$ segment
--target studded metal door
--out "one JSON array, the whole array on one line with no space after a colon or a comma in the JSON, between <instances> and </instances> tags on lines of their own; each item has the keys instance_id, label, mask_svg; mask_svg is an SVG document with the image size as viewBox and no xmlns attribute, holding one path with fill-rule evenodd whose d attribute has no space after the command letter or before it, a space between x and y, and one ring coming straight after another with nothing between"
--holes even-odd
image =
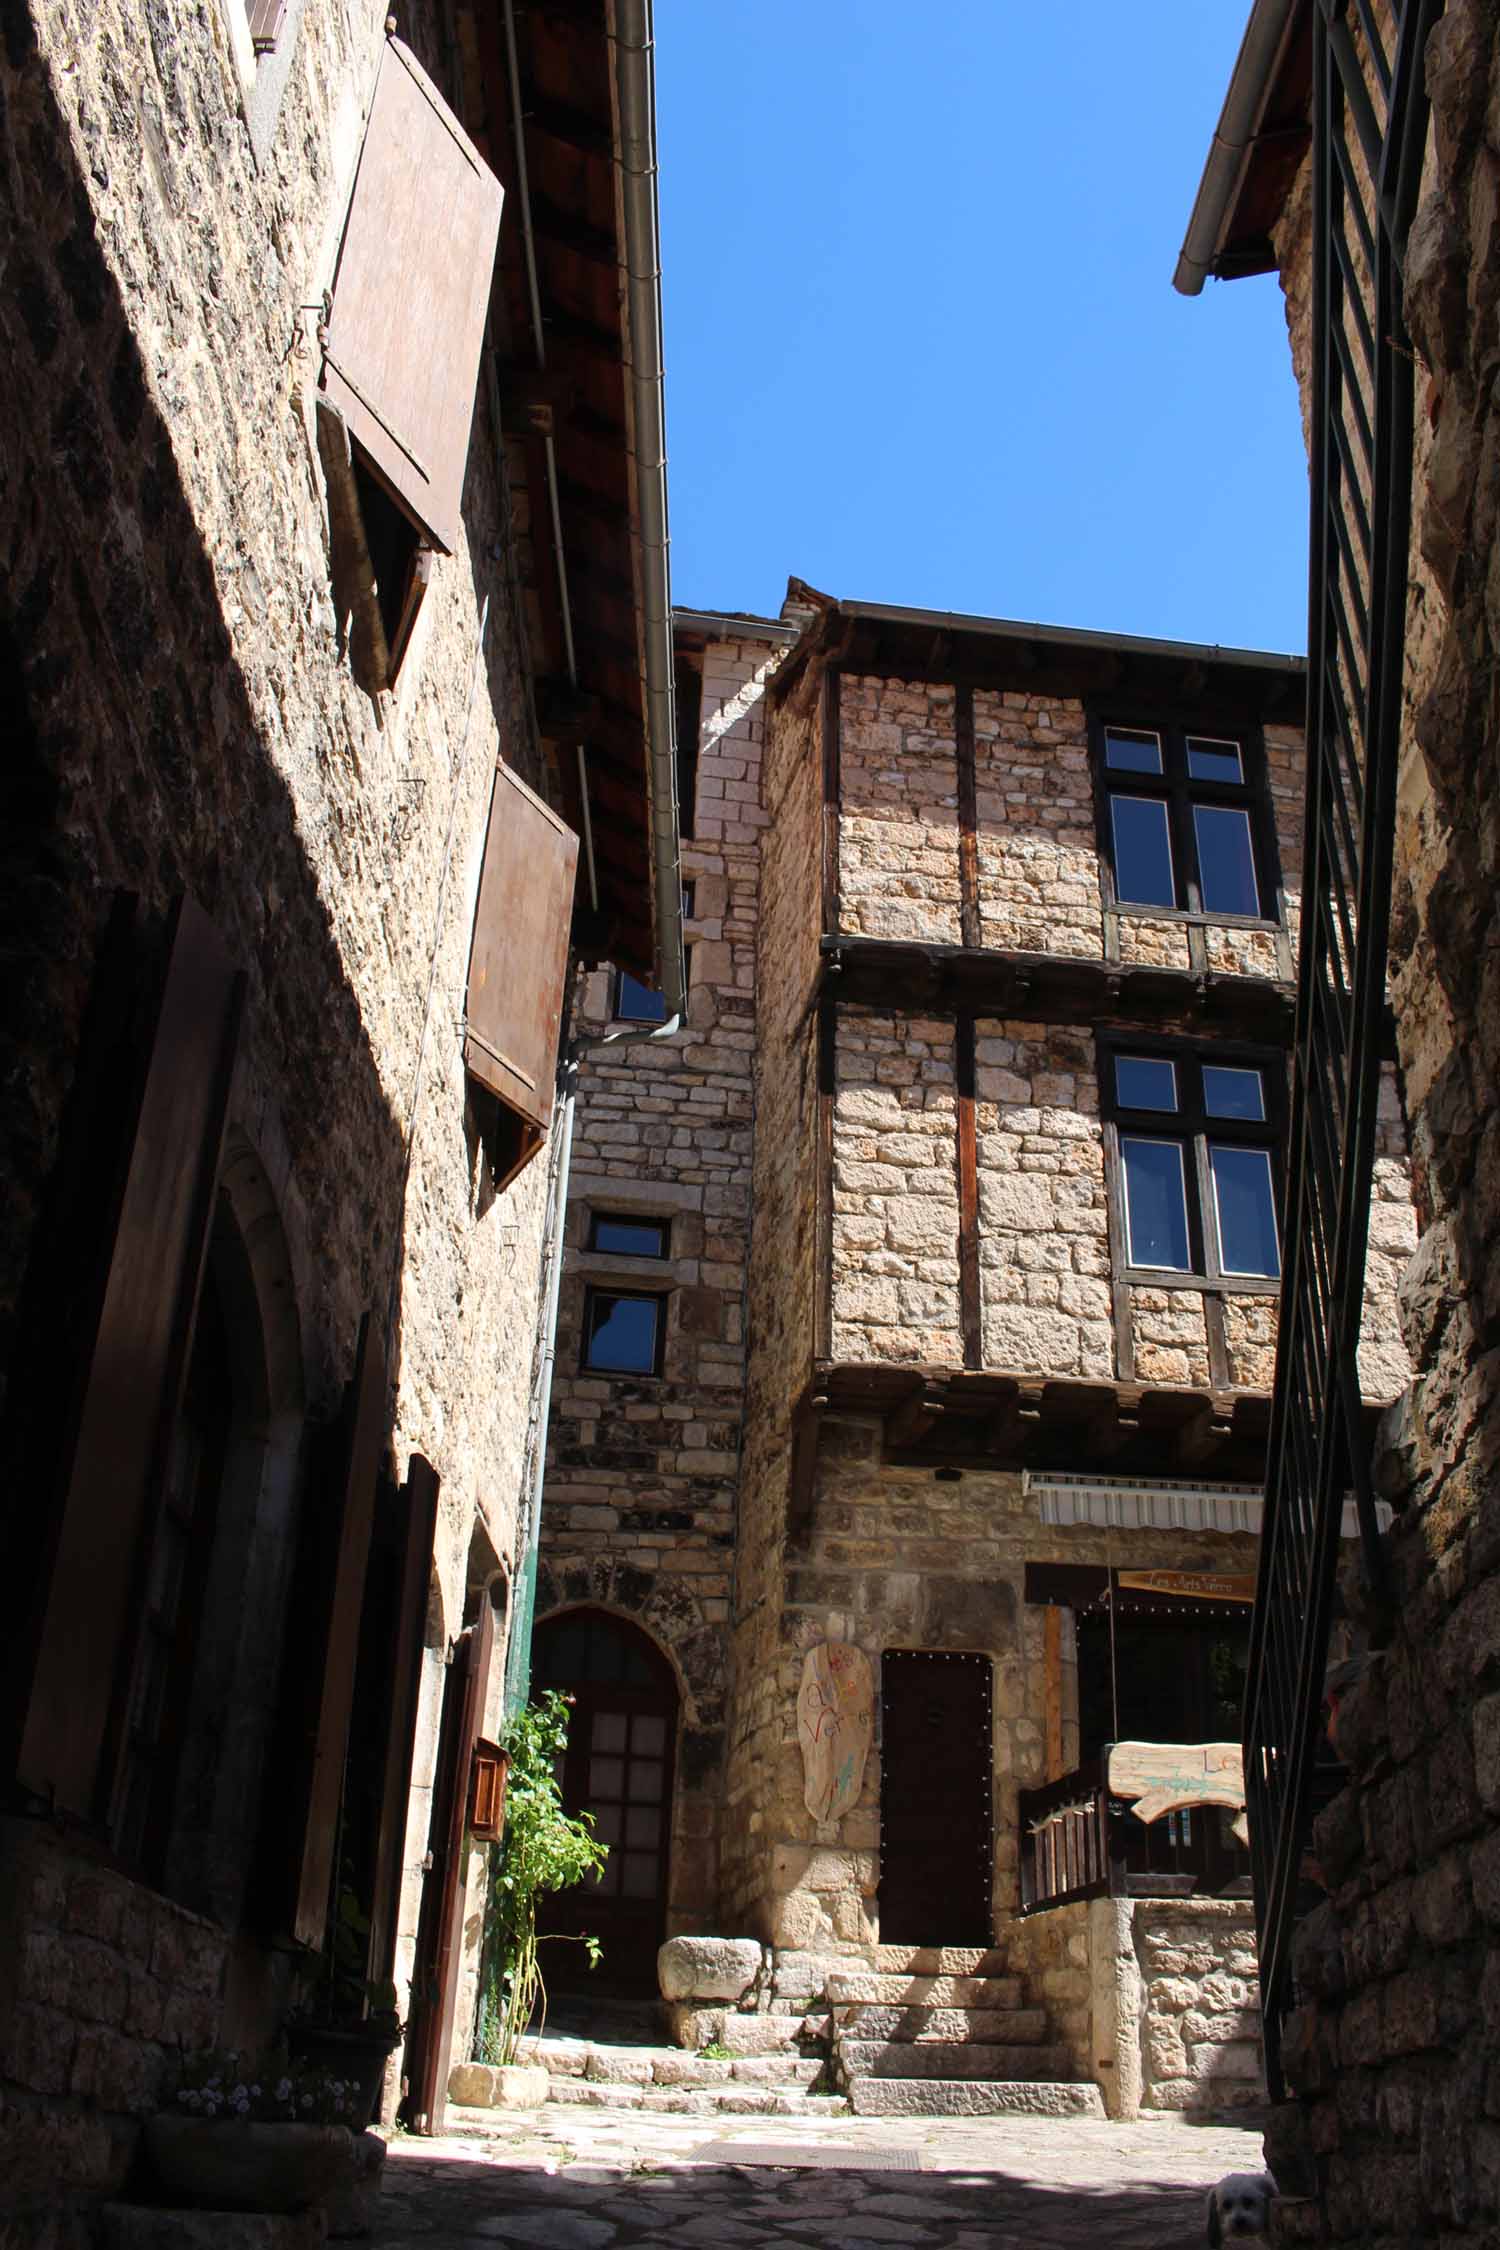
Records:
<instances>
[{"instance_id":1,"label":"studded metal door","mask_svg":"<svg viewBox=\"0 0 1500 2250\"><path fill-rule=\"evenodd\" d=\"M993 1772L991 1659L984 1655L887 1650L882 1658L881 1821L879 1908L881 1942L920 1945L987 1945L992 1942Z\"/></svg>"}]
</instances>

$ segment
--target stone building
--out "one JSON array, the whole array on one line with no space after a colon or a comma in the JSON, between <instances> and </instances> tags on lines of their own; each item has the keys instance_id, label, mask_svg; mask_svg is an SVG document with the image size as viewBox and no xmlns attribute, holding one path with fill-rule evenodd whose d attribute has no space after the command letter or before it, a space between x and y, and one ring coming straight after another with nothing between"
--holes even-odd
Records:
<instances>
[{"instance_id":1,"label":"stone building","mask_svg":"<svg viewBox=\"0 0 1500 2250\"><path fill-rule=\"evenodd\" d=\"M652 1065L650 1110L631 1118L605 1078L580 1106L598 1152L572 1222L571 1324L579 1365L553 1428L538 1669L561 1685L592 1681L588 1724L620 1731L658 1658L656 1714L683 1722L655 1927L754 1935L772 1949L774 2004L889 2002L932 1969L978 1980L955 1997L952 2070L970 2079L1097 2078L1119 2112L1257 2097L1248 1862L1234 1829L1237 1737L1276 1331L1277 1223L1302 845L1302 667L1296 660L828 601L793 582L790 650L728 626L707 653L692 871L717 854L724 796L746 852L745 911L724 950L701 873L690 906L692 1012L731 980L740 1000L738 1209L750 1187L744 1366L715 1439L706 1408L737 1327L745 1242L700 1270L695 1198L716 1144L697 1130L718 1076L684 1053ZM1360 1371L1371 1414L1407 1380L1394 1289L1412 1233L1397 1085L1386 1073ZM1129 1776L1099 1761L1107 1743L1189 1745L1201 1785L1153 1824L1132 1817ZM1017 1975L1030 1984L1034 2070L1005 2033ZM631 1820L634 1765L596 1744L621 1823ZM1197 1969L1230 1997L1188 2002L1178 1975L1187 1921ZM569 1769L578 1803L600 1801L582 1741ZM1098 1965L1109 1948L1132 1962L1130 1991ZM702 1320L717 1347L707 1362L688 1334Z\"/></svg>"},{"instance_id":2,"label":"stone building","mask_svg":"<svg viewBox=\"0 0 1500 2250\"><path fill-rule=\"evenodd\" d=\"M8 2239L61 2241L88 2200L118 2188L178 2050L269 2041L294 2002L393 1978L411 2033L399 2071L418 2125L439 2113L450 2047L466 2043L479 1919L464 1825L471 1739L494 1726L538 1422L554 1066L574 969L607 954L678 999L681 970L648 14L638 0L553 13L420 0L409 9L173 0L146 10L19 3L0 24L0 233L7 245L0 459L0 698L5 705L0 1320L8 1462L0 1887L0 2198Z\"/></svg>"},{"instance_id":3,"label":"stone building","mask_svg":"<svg viewBox=\"0 0 1500 2250\"><path fill-rule=\"evenodd\" d=\"M1500 1945L1500 1647L1494 1489L1497 1111L1495 682L1497 678L1495 351L1500 13L1490 0L1358 9L1255 6L1192 218L1177 285L1191 292L1208 276L1278 271L1312 456L1312 711L1331 818L1349 822L1342 864L1328 858L1316 884L1334 912L1358 895L1357 945L1307 965L1299 1046L1315 1070L1323 1024L1348 1026L1341 1083L1357 1090L1368 1072L1387 983L1407 1108L1419 1241L1398 1298L1414 1379L1382 1423L1374 1461L1348 1464L1390 1502L1394 1518L1341 1575L1357 1634L1353 1655L1325 1681L1325 1607L1332 1557L1301 1534L1327 1519L1326 1483L1272 1464L1262 1602L1266 1636L1299 1659L1291 1676L1262 1659L1252 1683L1249 1747L1272 1782L1256 1884L1276 2108L1268 2138L1285 2240L1489 2241L1500 2218ZM1323 1807L1295 1783L1323 1700L1345 1784ZM1332 1184L1353 1195L1365 1153L1352 1095ZM1360 1243L1341 1236L1329 1269L1338 1305L1357 1286ZM1293 1452L1306 1421L1285 1369L1277 1406ZM1322 1256L1321 1207L1304 1202L1302 1266ZM1289 1635L1291 1571L1301 1571L1302 1617Z\"/></svg>"}]
</instances>

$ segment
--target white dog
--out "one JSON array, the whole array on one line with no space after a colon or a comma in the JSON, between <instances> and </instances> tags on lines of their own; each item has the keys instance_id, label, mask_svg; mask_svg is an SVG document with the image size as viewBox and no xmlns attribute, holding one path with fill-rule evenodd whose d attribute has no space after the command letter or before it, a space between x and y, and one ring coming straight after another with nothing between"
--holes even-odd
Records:
<instances>
[{"instance_id":1,"label":"white dog","mask_svg":"<svg viewBox=\"0 0 1500 2250\"><path fill-rule=\"evenodd\" d=\"M1209 2250L1221 2250L1226 2242L1239 2243L1264 2240L1269 2223L1271 2199L1276 2192L1275 2183L1268 2171L1230 2173L1208 2192L1206 2215L1206 2236Z\"/></svg>"}]
</instances>

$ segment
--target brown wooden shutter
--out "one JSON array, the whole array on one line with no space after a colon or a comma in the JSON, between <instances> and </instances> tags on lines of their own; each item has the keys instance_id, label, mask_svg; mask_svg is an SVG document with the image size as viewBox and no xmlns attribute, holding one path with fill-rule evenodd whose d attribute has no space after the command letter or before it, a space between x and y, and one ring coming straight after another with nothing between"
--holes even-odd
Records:
<instances>
[{"instance_id":1,"label":"brown wooden shutter","mask_svg":"<svg viewBox=\"0 0 1500 2250\"><path fill-rule=\"evenodd\" d=\"M423 1455L412 1454L401 1495L400 1554L395 1643L389 1654L391 1700L370 1915L367 1973L370 1982L384 1983L393 1973L409 1805L410 1786L440 1480Z\"/></svg>"},{"instance_id":2,"label":"brown wooden shutter","mask_svg":"<svg viewBox=\"0 0 1500 2250\"><path fill-rule=\"evenodd\" d=\"M384 50L338 262L323 370L323 390L344 416L351 434L391 492L435 544L449 552L458 545L464 473L502 204L501 187L406 46L392 37Z\"/></svg>"},{"instance_id":3,"label":"brown wooden shutter","mask_svg":"<svg viewBox=\"0 0 1500 2250\"><path fill-rule=\"evenodd\" d=\"M218 931L194 900L183 898L169 925L166 969L81 1387L39 1637L16 1763L21 1784L84 1819L101 1817L111 1783L102 1754L131 1624L137 1567L184 1378L212 1219L245 985Z\"/></svg>"},{"instance_id":4,"label":"brown wooden shutter","mask_svg":"<svg viewBox=\"0 0 1500 2250\"><path fill-rule=\"evenodd\" d=\"M509 1754L498 1744L480 1736L473 1746L469 1784L467 1818L470 1831L476 1841L497 1842L503 1837Z\"/></svg>"},{"instance_id":5,"label":"brown wooden shutter","mask_svg":"<svg viewBox=\"0 0 1500 2250\"><path fill-rule=\"evenodd\" d=\"M495 1616L487 1592L483 1592L477 1622L459 1637L444 1701L443 1726L429 1840L429 1863L413 1984L421 2009L409 2062L411 2120L418 2131L435 2134L441 2130L445 2107L462 1947L466 1828L471 1762L483 1722L495 1636Z\"/></svg>"},{"instance_id":6,"label":"brown wooden shutter","mask_svg":"<svg viewBox=\"0 0 1500 2250\"><path fill-rule=\"evenodd\" d=\"M274 48L280 35L287 10L287 0L246 0L251 42L257 54Z\"/></svg>"},{"instance_id":7,"label":"brown wooden shutter","mask_svg":"<svg viewBox=\"0 0 1500 2250\"><path fill-rule=\"evenodd\" d=\"M508 1161L494 1165L503 1185L533 1154L551 1118L579 839L556 814L501 762L496 769L475 922L468 980L465 1061L470 1077L502 1103L521 1127Z\"/></svg>"}]
</instances>

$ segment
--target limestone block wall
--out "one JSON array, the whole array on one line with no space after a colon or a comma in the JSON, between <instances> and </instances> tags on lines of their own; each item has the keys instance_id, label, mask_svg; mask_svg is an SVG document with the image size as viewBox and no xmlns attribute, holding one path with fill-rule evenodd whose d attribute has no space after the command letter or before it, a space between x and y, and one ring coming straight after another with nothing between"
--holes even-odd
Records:
<instances>
[{"instance_id":1,"label":"limestone block wall","mask_svg":"<svg viewBox=\"0 0 1500 2250\"><path fill-rule=\"evenodd\" d=\"M950 687L844 675L839 686L840 834L840 925L865 936L961 943L954 690Z\"/></svg>"},{"instance_id":2,"label":"limestone block wall","mask_svg":"<svg viewBox=\"0 0 1500 2250\"><path fill-rule=\"evenodd\" d=\"M832 1350L836 1359L880 1359L906 1363L961 1364L954 1032L952 1023L842 1008L838 1013L832 1178Z\"/></svg>"},{"instance_id":3,"label":"limestone block wall","mask_svg":"<svg viewBox=\"0 0 1500 2250\"><path fill-rule=\"evenodd\" d=\"M753 1210L748 1300L749 1353L731 1640L734 1689L721 1891L722 1927L768 1937L772 1931L767 1819L792 1778L782 1730L778 1670L794 1454L805 1441L818 1278L816 1196L818 938L821 930L821 691L804 684L777 708L767 741L764 802L771 817L762 848L759 1045L756 1058Z\"/></svg>"},{"instance_id":4,"label":"limestone block wall","mask_svg":"<svg viewBox=\"0 0 1500 2250\"><path fill-rule=\"evenodd\" d=\"M710 644L704 655L696 805L683 807L685 879L693 885L693 912L687 923L689 994L685 1025L670 1041L624 1041L587 1058L579 1083L546 1483L539 1609L598 1600L627 1614L663 1643L678 1670L684 1698L670 1876L669 1932L710 1927L717 1903L736 1502L744 1414L746 1290L750 1213L765 688L782 646L749 638ZM656 1291L665 1301L665 1349L661 1376L621 1380L582 1368L584 1297L589 1285ZM667 1222L670 1255L664 1262L589 1249L590 1219L599 1211ZM601 970L585 980L576 1017L581 1031L602 1031L610 1025L613 977Z\"/></svg>"},{"instance_id":5,"label":"limestone block wall","mask_svg":"<svg viewBox=\"0 0 1500 2250\"><path fill-rule=\"evenodd\" d=\"M981 1018L975 1025L975 1124L979 1193L979 1251L983 1364L1015 1372L1111 1377L1115 1373L1102 1141L1094 1044L1088 1032Z\"/></svg>"},{"instance_id":6,"label":"limestone block wall","mask_svg":"<svg viewBox=\"0 0 1500 2250\"><path fill-rule=\"evenodd\" d=\"M476 1525L496 1566L511 1567L536 1319L544 1168L494 1195L467 1115L460 1033L474 900L496 755L545 792L549 782L527 724L505 468L480 385L459 550L439 559L397 692L372 702L352 681L333 601L323 480L313 436L317 306L330 275L383 35L383 6L288 11L296 31L269 159L252 154L225 7L168 0L148 13L119 6L13 9L0 55L0 218L15 281L0 432L0 682L15 723L0 846L11 904L12 985L29 997L0 1024L0 1155L12 1217L0 1253L0 1328L9 1367L25 1366L28 1264L76 1084L81 1030L113 896L128 890L155 916L185 887L204 905L249 979L245 1031L231 1105L226 1188L276 1320L265 1347L289 1420L276 1425L235 1635L211 1649L195 1723L217 1750L196 1769L218 1793L216 1858L196 1863L195 1898L242 1880L259 1796L305 1414L324 1421L337 1409L362 1312L392 1307L390 1441L399 1470L419 1447L443 1478L433 1598L441 1638L461 1625ZM201 1996L195 2035L262 2036L285 1980L247 1946L235 1977ZM403 12L402 35L456 100L439 10ZM404 1942L413 1936L428 1771L419 1770L408 1839Z\"/></svg>"},{"instance_id":7,"label":"limestone block wall","mask_svg":"<svg viewBox=\"0 0 1500 2250\"><path fill-rule=\"evenodd\" d=\"M987 947L1100 959L1107 949L1101 898L1096 793L1084 708L1079 699L993 686L972 691L979 943ZM839 686L839 927L860 936L956 945L962 942L956 696L952 685L843 674ZM1271 723L1264 728L1267 780L1288 928L1295 949L1300 878L1304 764L1301 729ZM1118 918L1121 961L1189 969L1192 959L1186 922L1130 910ZM1275 931L1207 924L1206 965L1215 972L1274 977L1281 974Z\"/></svg>"},{"instance_id":8,"label":"limestone block wall","mask_svg":"<svg viewBox=\"0 0 1500 2250\"><path fill-rule=\"evenodd\" d=\"M989 947L1100 958L1103 948L1093 784L1084 710L1078 700L976 688L974 706L979 905L982 945Z\"/></svg>"},{"instance_id":9,"label":"limestone block wall","mask_svg":"<svg viewBox=\"0 0 1500 2250\"><path fill-rule=\"evenodd\" d=\"M1265 2099L1260 2029L1254 1911L1250 1900L1139 1900L1130 1902L1133 1943L1139 1967L1141 2002L1141 2109L1174 2113L1261 2105Z\"/></svg>"}]
</instances>

